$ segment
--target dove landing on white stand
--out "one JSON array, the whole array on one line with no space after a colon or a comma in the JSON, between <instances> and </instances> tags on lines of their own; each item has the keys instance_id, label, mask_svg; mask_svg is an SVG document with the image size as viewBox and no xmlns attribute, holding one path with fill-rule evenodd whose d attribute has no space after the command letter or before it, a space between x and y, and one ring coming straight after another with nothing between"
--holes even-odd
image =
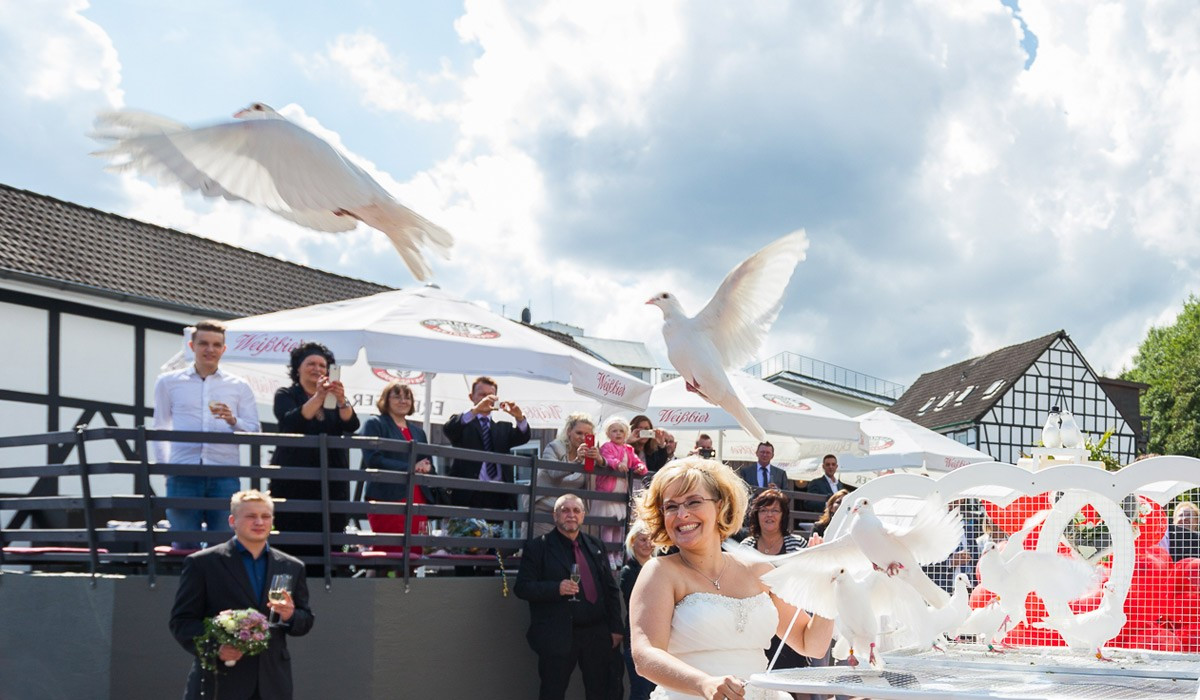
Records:
<instances>
[{"instance_id":1,"label":"dove landing on white stand","mask_svg":"<svg viewBox=\"0 0 1200 700\"><path fill-rule=\"evenodd\" d=\"M386 234L415 277L424 282L432 272L421 251L428 247L445 257L453 242L449 233L396 201L378 182L319 137L293 123L262 103L255 103L233 115L240 120L193 129L172 120L133 110L101 113L96 119L93 137L112 145L93 154L111 159L111 171L131 170L201 192L204 196L246 201L308 228L325 232L352 231L360 221Z\"/></svg>"},{"instance_id":2,"label":"dove landing on white stand","mask_svg":"<svg viewBox=\"0 0 1200 700\"><path fill-rule=\"evenodd\" d=\"M736 394L726 372L751 358L761 345L782 307L783 295L796 266L804 257L808 243L804 231L797 231L773 242L744 261L729 273L707 305L693 317L688 317L674 294L660 292L645 303L659 306L664 315L663 334L670 363L681 374L690 390L695 391L708 401L724 409L756 440L766 441L766 433Z\"/></svg>"},{"instance_id":3,"label":"dove landing on white stand","mask_svg":"<svg viewBox=\"0 0 1200 700\"><path fill-rule=\"evenodd\" d=\"M1007 632L1000 634L1007 614L996 599L994 599L984 607L971 610L965 621L951 633L951 638L956 639L963 636L972 636L983 639L990 646L1000 643Z\"/></svg>"}]
</instances>

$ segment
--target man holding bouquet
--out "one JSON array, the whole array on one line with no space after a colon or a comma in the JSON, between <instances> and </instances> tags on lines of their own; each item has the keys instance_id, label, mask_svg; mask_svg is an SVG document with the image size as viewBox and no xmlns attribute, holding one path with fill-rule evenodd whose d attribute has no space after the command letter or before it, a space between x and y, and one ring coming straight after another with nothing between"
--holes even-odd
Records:
<instances>
[{"instance_id":1,"label":"man holding bouquet","mask_svg":"<svg viewBox=\"0 0 1200 700\"><path fill-rule=\"evenodd\" d=\"M177 640L189 653L196 654L195 638L206 633L205 620L229 609L255 609L265 614L270 611L279 624L272 627L267 651L255 656L246 656L233 645L221 645L218 650L217 674L204 672L199 657L194 662L188 677L185 699L200 699L203 685L205 695L211 698L214 683L218 684L220 700L289 699L293 696L290 658L286 642L286 635L301 636L311 629L314 618L309 606L304 566L298 559L270 547L267 541L272 527L274 506L270 496L255 490L235 492L231 500L229 522L235 536L227 542L190 555L185 560L170 620L170 629ZM291 576L291 589L268 598L269 583L280 574Z\"/></svg>"}]
</instances>

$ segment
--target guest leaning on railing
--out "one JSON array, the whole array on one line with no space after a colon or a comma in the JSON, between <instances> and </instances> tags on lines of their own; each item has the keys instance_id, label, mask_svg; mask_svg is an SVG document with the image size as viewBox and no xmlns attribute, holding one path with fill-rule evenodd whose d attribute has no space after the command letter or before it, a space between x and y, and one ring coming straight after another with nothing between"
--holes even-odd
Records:
<instances>
[{"instance_id":1,"label":"guest leaning on railing","mask_svg":"<svg viewBox=\"0 0 1200 700\"><path fill-rule=\"evenodd\" d=\"M289 369L293 385L276 391L274 403L274 412L280 432L310 435L328 434L334 436L354 434L361 424L346 399L342 382L330 380L328 368L336 362L331 350L320 344L309 341L292 350ZM271 495L276 498L321 500L321 482L317 480L281 479L275 477L271 482ZM278 446L270 464L294 467L320 467L320 448ZM320 512L298 513L280 512L274 518L280 532L322 532L322 516ZM328 465L330 469L349 469L349 449L328 449ZM349 481L331 481L329 485L330 502L349 501ZM323 556L321 545L289 545L288 550L296 556ZM342 532L347 522L346 515L332 514L330 522L331 532ZM336 397L336 408L324 409L323 405L327 394ZM309 564L310 575L318 575L321 569L319 565Z\"/></svg>"},{"instance_id":2,"label":"guest leaning on railing","mask_svg":"<svg viewBox=\"0 0 1200 700\"><path fill-rule=\"evenodd\" d=\"M393 380L386 386L375 403L381 414L367 418L360 433L365 436L428 443L423 427L406 419L415 412L415 399L411 388L402 382ZM410 526L406 527L405 516L398 514L369 513L368 518L372 531L378 533L402 533L421 534L427 521L427 516L413 516ZM363 448L363 468L407 472L409 467L408 451L387 451ZM406 484L372 481L367 484L364 498L369 501L405 502L407 490ZM413 504L427 504L433 502L432 494L426 485L418 485L414 490ZM421 475L435 471L428 457L420 457L413 470ZM371 549L393 552L403 552L403 546L376 546ZM418 557L422 555L422 547L410 547L411 556Z\"/></svg>"},{"instance_id":3,"label":"guest leaning on railing","mask_svg":"<svg viewBox=\"0 0 1200 700\"><path fill-rule=\"evenodd\" d=\"M601 464L601 456L598 448L584 444L588 435L594 435L594 423L587 413L574 413L569 415L556 439L547 444L542 454L542 459L583 464L588 457L594 460L594 465ZM590 477L587 473L561 471L553 469L544 469L538 472L538 486L572 489L582 491L590 489ZM535 513L552 514L557 495L538 496L535 505ZM536 537L547 533L555 527L552 523L538 523L534 522L531 536Z\"/></svg>"}]
</instances>

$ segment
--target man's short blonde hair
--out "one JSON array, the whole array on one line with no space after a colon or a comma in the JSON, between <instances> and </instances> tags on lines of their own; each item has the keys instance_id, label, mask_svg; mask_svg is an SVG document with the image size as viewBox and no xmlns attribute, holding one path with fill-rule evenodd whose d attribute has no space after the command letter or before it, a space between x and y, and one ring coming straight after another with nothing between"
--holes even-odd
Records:
<instances>
[{"instance_id":1,"label":"man's short blonde hair","mask_svg":"<svg viewBox=\"0 0 1200 700\"><path fill-rule=\"evenodd\" d=\"M237 491L231 498L230 505L230 514L235 516L238 509L243 503L250 502L261 502L267 504L273 513L274 509L274 503L269 492L263 492L256 489Z\"/></svg>"},{"instance_id":2,"label":"man's short blonde hair","mask_svg":"<svg viewBox=\"0 0 1200 700\"><path fill-rule=\"evenodd\" d=\"M644 522L653 545L665 549L673 544L666 527L662 509L666 493L677 488L686 493L698 488L720 501L717 505L717 529L722 541L739 530L744 522L748 501L748 485L731 469L720 461L691 456L672 461L659 471L637 503L639 520Z\"/></svg>"}]
</instances>

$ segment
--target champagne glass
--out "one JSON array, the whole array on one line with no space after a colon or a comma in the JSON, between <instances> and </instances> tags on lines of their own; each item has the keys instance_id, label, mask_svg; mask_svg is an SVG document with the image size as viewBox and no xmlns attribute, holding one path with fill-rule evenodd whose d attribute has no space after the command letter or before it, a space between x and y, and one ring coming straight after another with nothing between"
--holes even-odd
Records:
<instances>
[{"instance_id":1,"label":"champagne glass","mask_svg":"<svg viewBox=\"0 0 1200 700\"><path fill-rule=\"evenodd\" d=\"M292 576L288 574L277 574L272 579L268 594L268 599L273 602L282 603L286 601L286 594L290 594L292 587ZM269 614L269 622L271 626L277 626L281 624L278 620L278 613L272 608Z\"/></svg>"},{"instance_id":2,"label":"champagne glass","mask_svg":"<svg viewBox=\"0 0 1200 700\"><path fill-rule=\"evenodd\" d=\"M570 571L570 580L577 585L578 585L581 579L578 564L572 564ZM577 592L572 594L572 597L568 600L571 602L578 602Z\"/></svg>"}]
</instances>

